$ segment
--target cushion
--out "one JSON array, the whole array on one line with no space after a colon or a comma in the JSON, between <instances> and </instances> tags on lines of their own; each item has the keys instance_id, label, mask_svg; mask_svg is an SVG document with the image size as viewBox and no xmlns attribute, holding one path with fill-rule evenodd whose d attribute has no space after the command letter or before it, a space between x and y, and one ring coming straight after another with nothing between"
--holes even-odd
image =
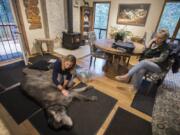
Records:
<instances>
[{"instance_id":1,"label":"cushion","mask_svg":"<svg viewBox=\"0 0 180 135\"><path fill-rule=\"evenodd\" d=\"M34 69L47 71L52 68L52 64L45 60L40 60L36 62L29 66L30 69Z\"/></svg>"}]
</instances>

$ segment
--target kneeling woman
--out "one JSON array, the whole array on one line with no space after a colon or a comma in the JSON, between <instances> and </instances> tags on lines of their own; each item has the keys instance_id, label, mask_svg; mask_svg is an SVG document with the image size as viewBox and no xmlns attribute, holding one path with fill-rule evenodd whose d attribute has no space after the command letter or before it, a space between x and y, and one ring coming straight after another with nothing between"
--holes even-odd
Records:
<instances>
[{"instance_id":1,"label":"kneeling woman","mask_svg":"<svg viewBox=\"0 0 180 135\"><path fill-rule=\"evenodd\" d=\"M60 92L62 92L63 95L68 96L69 92L68 94L67 88L71 86L72 86L72 73L71 73L73 69L74 69L76 64L76 60L75 56L71 55L66 56L64 59L59 59L55 62L53 70L52 78L53 82L57 87Z\"/></svg>"}]
</instances>

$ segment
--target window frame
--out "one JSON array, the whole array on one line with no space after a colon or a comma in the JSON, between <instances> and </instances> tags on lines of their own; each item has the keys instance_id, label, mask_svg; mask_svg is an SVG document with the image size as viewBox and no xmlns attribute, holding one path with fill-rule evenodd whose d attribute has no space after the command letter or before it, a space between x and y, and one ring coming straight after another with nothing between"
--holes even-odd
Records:
<instances>
[{"instance_id":1,"label":"window frame","mask_svg":"<svg viewBox=\"0 0 180 135\"><path fill-rule=\"evenodd\" d=\"M94 25L93 23L93 29L99 29L94 27L95 21L95 13L96 11L95 12L96 8L96 4L101 3L108 3L110 5L109 8L108 16L106 29L100 29L102 30L106 30L106 37L107 39L109 25L109 21L111 8L111 1L94 1L93 4L94 15L93 16L94 18L93 19L94 23L93 21ZM99 36L100 36L100 35L99 34Z\"/></svg>"}]
</instances>

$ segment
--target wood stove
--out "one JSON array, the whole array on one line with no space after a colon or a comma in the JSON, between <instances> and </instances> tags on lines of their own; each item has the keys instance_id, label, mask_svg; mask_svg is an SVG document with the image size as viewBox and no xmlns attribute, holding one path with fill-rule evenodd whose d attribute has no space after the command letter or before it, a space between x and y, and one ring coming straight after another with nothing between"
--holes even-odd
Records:
<instances>
[{"instance_id":1,"label":"wood stove","mask_svg":"<svg viewBox=\"0 0 180 135\"><path fill-rule=\"evenodd\" d=\"M81 44L81 34L76 32L73 32L73 14L72 12L73 8L72 6L73 4L72 0L67 0L67 10L68 26L68 30L67 32L63 32L63 34L62 47L68 49L73 50L79 48L79 47Z\"/></svg>"}]
</instances>

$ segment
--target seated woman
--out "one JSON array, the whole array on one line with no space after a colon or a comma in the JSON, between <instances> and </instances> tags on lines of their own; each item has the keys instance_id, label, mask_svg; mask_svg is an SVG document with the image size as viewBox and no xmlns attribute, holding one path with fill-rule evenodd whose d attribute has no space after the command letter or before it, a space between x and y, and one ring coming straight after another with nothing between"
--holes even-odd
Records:
<instances>
[{"instance_id":1,"label":"seated woman","mask_svg":"<svg viewBox=\"0 0 180 135\"><path fill-rule=\"evenodd\" d=\"M134 75L135 75L134 84L134 89L138 89L141 83L143 77L145 73L145 72L149 71L155 73L153 72L157 73L161 72L167 63L167 59L169 54L169 48L166 42L166 40L169 36L169 34L168 30L164 29L161 29L156 35L154 39L152 39L151 43L149 48L145 50L143 55L140 60L141 60L139 63L132 68L131 68L127 74L121 76L117 76L115 77L117 81L118 80L124 82L128 82L130 78Z\"/></svg>"},{"instance_id":2,"label":"seated woman","mask_svg":"<svg viewBox=\"0 0 180 135\"><path fill-rule=\"evenodd\" d=\"M67 88L72 86L72 76L71 72L74 68L76 64L76 60L75 56L71 55L66 56L64 59L59 59L55 62L53 70L52 77L53 82L62 93L63 95L68 96L68 93Z\"/></svg>"}]
</instances>

